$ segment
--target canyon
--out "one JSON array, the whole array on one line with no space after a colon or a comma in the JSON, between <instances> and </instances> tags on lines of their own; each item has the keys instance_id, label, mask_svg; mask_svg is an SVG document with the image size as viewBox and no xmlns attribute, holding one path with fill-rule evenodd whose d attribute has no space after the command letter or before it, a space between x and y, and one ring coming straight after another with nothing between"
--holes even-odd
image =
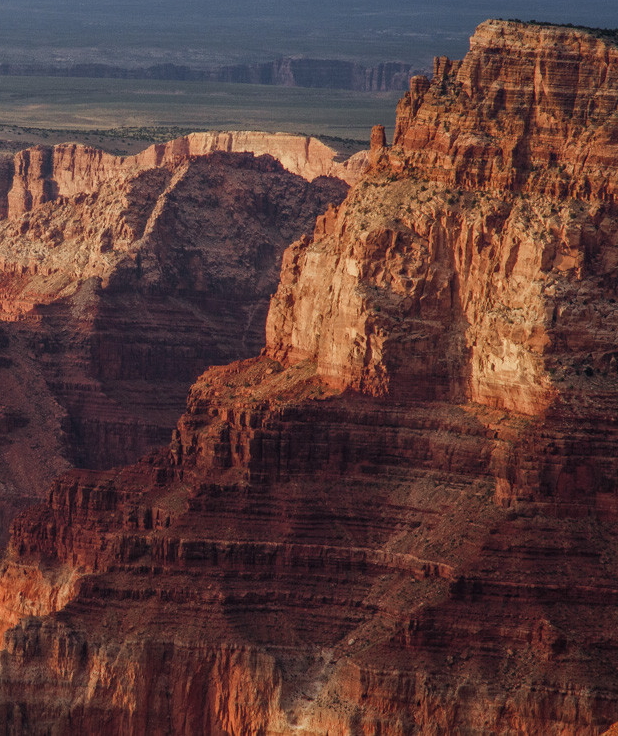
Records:
<instances>
[{"instance_id":1,"label":"canyon","mask_svg":"<svg viewBox=\"0 0 618 736\"><path fill-rule=\"evenodd\" d=\"M52 480L46 501L17 515L0 572L0 618L5 637L0 656L0 718L8 735L82 733L268 735L500 733L597 736L618 721L618 533L618 212L615 170L618 159L618 47L588 30L490 20L478 28L461 63L438 57L432 78L414 77L397 110L396 136L389 147L382 125L373 129L367 165L348 164L348 183L331 183L320 213L284 252L266 320L266 346L246 340L253 354L201 360L212 366L194 381L170 443L123 467L96 468L96 454ZM171 230L155 195L192 175L201 177L181 206L200 233L208 198L223 195L205 185L216 163L241 172L233 187L266 165L276 177L288 176L274 160L222 152L174 159L188 141L153 150L142 160L168 161L122 178L122 161L104 182L96 165L72 168L70 176L28 176L26 171L52 172L67 149L23 153L2 198L7 221L0 224L0 260L26 232L34 234L13 264L2 303L7 315L0 355L14 361L12 327L55 314L45 294L66 294L67 312L88 323L96 290L85 286L93 273L111 294L140 277L143 293L158 295L172 281L176 299L201 270L164 257ZM147 340L127 356L105 344L91 362L126 382L128 365L165 365ZM97 253L74 250L71 281L56 263L54 237L67 242L92 221ZM231 254L245 245L239 234L214 273L247 291L242 263L235 270ZM100 305L100 332L115 323L114 345L133 306L127 301L113 319ZM5 433L21 431L17 403L1 416ZM42 417L69 434L60 401ZM225 209L231 216L258 186L252 181ZM130 243L148 237L139 261ZM102 448L98 434L83 447ZM67 346L78 340L68 322ZM289 220L307 211L299 202ZM94 401L83 416L97 416Z\"/></svg>"},{"instance_id":2,"label":"canyon","mask_svg":"<svg viewBox=\"0 0 618 736\"><path fill-rule=\"evenodd\" d=\"M2 397L0 435L1 541L5 541L13 511L42 497L54 476L73 465L100 469L133 462L152 447L167 443L185 405L188 388L205 366L250 356L261 350L268 301L277 284L282 252L291 240L312 229L314 218L331 203L339 203L367 157L357 154L348 164L335 161L335 152L313 138L238 132L196 134L152 147L132 157L117 157L87 146L68 144L30 148L0 162L0 294Z\"/></svg>"}]
</instances>

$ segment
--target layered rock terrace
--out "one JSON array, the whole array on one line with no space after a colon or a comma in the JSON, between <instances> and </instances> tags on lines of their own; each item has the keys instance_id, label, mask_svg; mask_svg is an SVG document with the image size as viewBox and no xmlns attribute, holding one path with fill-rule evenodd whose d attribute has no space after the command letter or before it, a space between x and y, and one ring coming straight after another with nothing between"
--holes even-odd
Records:
<instances>
[{"instance_id":1,"label":"layered rock terrace","mask_svg":"<svg viewBox=\"0 0 618 736\"><path fill-rule=\"evenodd\" d=\"M353 176L352 169L334 161L335 152L314 139L256 133L198 134L150 148L135 157L115 157L96 149L72 144L29 149L4 162L0 199L4 219L0 220L0 318L5 325L6 355L1 364L7 404L25 415L21 425L9 429L0 452L2 495L8 505L0 541L5 537L15 504L32 502L59 471L73 464L105 468L134 461L150 448L165 443L185 403L187 388L205 366L257 354L264 344L264 324L269 298L276 286L282 251L293 239L312 229L314 217L330 203L339 203L349 186L333 172ZM28 397L29 387L37 393L34 401Z\"/></svg>"},{"instance_id":2,"label":"layered rock terrace","mask_svg":"<svg viewBox=\"0 0 618 736\"><path fill-rule=\"evenodd\" d=\"M575 198L587 201L613 202L617 191L612 169L618 153L616 134L618 91L618 47L586 31L553 26L527 25L518 22L488 21L480 25L471 40L470 51L460 63L441 57L435 60L433 80L420 76L411 78L410 90L399 104L394 141L401 164L444 184L473 189L502 189L548 195L558 199ZM390 165L398 168L394 157Z\"/></svg>"},{"instance_id":3,"label":"layered rock terrace","mask_svg":"<svg viewBox=\"0 0 618 736\"><path fill-rule=\"evenodd\" d=\"M13 159L4 161L0 175L0 214L14 219L44 203L62 198L95 193L107 182L116 181L138 172L159 168L217 151L232 153L249 152L257 156L268 154L278 160L287 171L311 181L320 176L336 177L351 184L358 179L366 163L366 154L361 152L342 162L338 161L336 151L315 138L279 133L274 134L245 131L194 133L163 144L155 144L133 156L116 156L96 148L77 144L61 144L51 147L39 146L19 152Z\"/></svg>"},{"instance_id":4,"label":"layered rock terrace","mask_svg":"<svg viewBox=\"0 0 618 736\"><path fill-rule=\"evenodd\" d=\"M462 64L439 59L433 80L414 79L398 111L397 136L389 149L380 128L374 131L370 170L341 203L318 218L312 236L297 240L284 254L280 283L269 310L266 348L259 357L209 369L195 383L169 447L127 468L107 472L71 471L52 484L49 501L18 516L0 580L5 647L0 657L0 711L10 734L109 730L135 734L365 734L506 733L596 736L616 720L618 702L616 622L618 437L617 296L618 211L614 203L614 101L614 47L580 31L493 21L481 25Z\"/></svg>"}]
</instances>

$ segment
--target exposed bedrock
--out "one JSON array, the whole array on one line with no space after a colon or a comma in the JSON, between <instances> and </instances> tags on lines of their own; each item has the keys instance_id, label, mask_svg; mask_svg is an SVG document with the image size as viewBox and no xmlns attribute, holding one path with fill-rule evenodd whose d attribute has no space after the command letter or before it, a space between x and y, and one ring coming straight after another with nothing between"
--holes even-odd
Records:
<instances>
[{"instance_id":1,"label":"exposed bedrock","mask_svg":"<svg viewBox=\"0 0 618 736\"><path fill-rule=\"evenodd\" d=\"M71 470L52 484L47 502L18 515L0 577L0 618L6 631L0 661L0 708L9 734L70 733L100 728L135 734L376 734L384 735L479 733L597 736L618 719L616 479L618 475L617 217L613 168L599 168L589 146L605 130L607 161L614 162L613 47L583 32L494 21L481 26L463 63L438 60L434 81L415 79L411 96L400 106L396 144L389 148L379 127L372 136L371 169L342 202L318 217L312 235L300 238L284 253L279 286L267 316L266 347L258 357L208 369L194 384L169 446L122 470ZM519 117L526 122L532 152L543 133L550 147L565 135L570 143L539 171L524 168L538 153L514 153L511 136ZM484 143L462 158L444 142L473 129ZM506 108L485 106L495 80L504 80ZM553 62L540 66L536 96L529 96L529 68L547 57ZM147 261L140 266L155 286L167 275ZM557 79L574 89L567 116ZM531 124L545 111L556 131Z\"/></svg>"},{"instance_id":2,"label":"exposed bedrock","mask_svg":"<svg viewBox=\"0 0 618 736\"><path fill-rule=\"evenodd\" d=\"M133 156L116 156L93 147L70 143L53 146L38 146L18 152L13 160L5 159L0 168L0 213L14 219L43 203L66 197L96 193L105 182L112 182L140 172L175 164L218 151L230 153L250 152L257 156L268 154L278 160L287 171L311 181L320 176L329 176L341 179L350 184L357 181L366 164L366 152L359 152L343 162L339 162L336 151L315 138L281 133L270 133L247 131L193 133L166 143L156 144Z\"/></svg>"},{"instance_id":3,"label":"exposed bedrock","mask_svg":"<svg viewBox=\"0 0 618 736\"><path fill-rule=\"evenodd\" d=\"M527 418L475 405L433 401L395 404L335 391L321 380L307 360L288 367L266 357L207 371L195 385L171 448L123 471L74 471L53 484L48 505L31 509L18 517L3 571L0 601L6 636L0 706L14 733L69 732L71 725L91 730L99 724L133 733L353 733L356 728L393 734L447 732L456 727L501 732L594 734L611 722L616 706L612 652L616 590L612 523L597 511L596 497L581 494L563 505L557 492L549 505L518 502L507 508L497 500L496 454L506 456L527 433Z\"/></svg>"},{"instance_id":4,"label":"exposed bedrock","mask_svg":"<svg viewBox=\"0 0 618 736\"><path fill-rule=\"evenodd\" d=\"M191 382L207 366L255 354L262 348L268 299L276 287L282 250L303 232L311 231L316 215L343 198L348 186L338 178L323 176L313 150L318 141L251 133L255 149L273 144L274 153L303 175L289 171L272 156L209 150L243 148L237 137L221 134L186 138L145 152L132 162L76 145L24 151L16 156L16 170L8 195L9 217L0 223L0 315L7 338L1 368L6 395L1 401L25 414L23 426L14 427L0 451L5 467L0 476L7 496L40 496L52 478L70 462L89 467L109 467L133 461L152 447L167 443Z\"/></svg>"},{"instance_id":5,"label":"exposed bedrock","mask_svg":"<svg viewBox=\"0 0 618 736\"><path fill-rule=\"evenodd\" d=\"M441 182L469 188L504 189L588 200L614 201L617 182L612 170L618 153L616 134L618 94L618 46L590 32L555 26L532 26L517 22L487 21L480 25L472 38L470 50L462 62L442 57L435 59L433 80L418 75L410 80L410 90L399 104L395 137L396 148L390 164L396 169L403 167Z\"/></svg>"}]
</instances>

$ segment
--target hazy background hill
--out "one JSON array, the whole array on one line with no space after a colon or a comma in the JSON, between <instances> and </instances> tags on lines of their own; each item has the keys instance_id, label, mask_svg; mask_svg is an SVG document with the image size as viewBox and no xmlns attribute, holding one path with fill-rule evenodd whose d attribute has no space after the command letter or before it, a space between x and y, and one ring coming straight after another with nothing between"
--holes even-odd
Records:
<instances>
[{"instance_id":1,"label":"hazy background hill","mask_svg":"<svg viewBox=\"0 0 618 736\"><path fill-rule=\"evenodd\" d=\"M163 62L187 64L193 67L272 60L282 56L344 59L369 64L384 61L403 61L418 67L428 67L434 54L447 54L456 59L467 51L468 39L477 24L489 17L532 19L606 27L618 26L618 12L615 3L604 0L548 0L539 3L532 0L469 0L390 0L381 3L374 0L314 0L310 3L299 0L73 0L10 0L0 3L0 62L29 61L70 64L88 62L130 65L149 65Z\"/></svg>"}]
</instances>

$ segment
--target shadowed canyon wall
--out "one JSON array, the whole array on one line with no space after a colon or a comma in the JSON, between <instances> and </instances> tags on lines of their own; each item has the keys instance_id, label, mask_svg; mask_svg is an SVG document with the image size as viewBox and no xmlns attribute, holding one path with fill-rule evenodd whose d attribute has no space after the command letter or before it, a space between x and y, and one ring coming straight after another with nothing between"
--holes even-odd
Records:
<instances>
[{"instance_id":1,"label":"shadowed canyon wall","mask_svg":"<svg viewBox=\"0 0 618 736\"><path fill-rule=\"evenodd\" d=\"M257 357L209 369L195 382L169 446L122 470L67 472L52 484L47 502L17 516L0 580L0 608L6 639L0 658L0 713L10 735L105 730L135 734L384 734L503 733L597 736L618 719L616 616L618 435L617 298L618 210L614 202L618 88L615 48L582 31L491 21L480 26L462 63L438 59L433 80L415 78L399 108L395 144L388 148L380 127L372 135L371 168L342 201L317 218L313 232L288 247L267 320L265 350Z\"/></svg>"},{"instance_id":2,"label":"shadowed canyon wall","mask_svg":"<svg viewBox=\"0 0 618 736\"><path fill-rule=\"evenodd\" d=\"M71 464L93 467L109 467L134 461L151 447L166 443L185 402L188 387L205 366L256 354L264 345L264 325L269 297L276 287L282 251L296 237L311 230L316 214L344 197L348 185L332 173L353 177L352 169L333 161L335 152L313 139L255 133L197 134L151 148L132 158L114 157L99 150L73 144L27 149L4 163L1 187L4 219L0 221L0 318L3 322L2 408L9 417L0 454L2 496L12 508L40 496L53 477ZM364 157L355 156L359 168Z\"/></svg>"}]
</instances>

